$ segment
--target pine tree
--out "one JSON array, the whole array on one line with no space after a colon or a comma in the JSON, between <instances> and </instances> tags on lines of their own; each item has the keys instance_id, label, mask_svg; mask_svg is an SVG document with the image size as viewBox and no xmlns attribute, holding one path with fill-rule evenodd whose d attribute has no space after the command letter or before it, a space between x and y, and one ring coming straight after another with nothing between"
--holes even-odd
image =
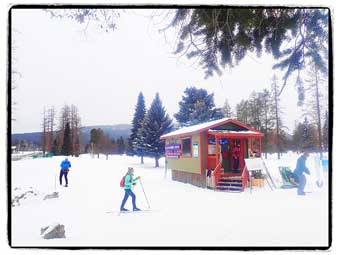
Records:
<instances>
[{"instance_id":1,"label":"pine tree","mask_svg":"<svg viewBox=\"0 0 340 255\"><path fill-rule=\"evenodd\" d=\"M321 103L324 96L322 91L326 91L328 83L325 82L324 77L321 76L322 73L318 70L316 65L311 65L310 69L308 73L308 79L306 79L307 86L306 93L309 97L303 110L309 116L312 121L311 124L314 125L317 130L316 138L318 142L318 150L321 158L323 157L322 152L322 148L323 146L321 112L325 109L327 109L327 103L325 104Z\"/></svg>"},{"instance_id":2,"label":"pine tree","mask_svg":"<svg viewBox=\"0 0 340 255\"><path fill-rule=\"evenodd\" d=\"M268 90L264 89L259 95L259 99L261 103L261 112L259 117L260 117L261 126L260 131L264 134L263 141L263 150L265 153L265 158L267 158L267 154L270 150L269 141L269 136L271 132L272 132L275 125L274 108L274 106L272 96Z\"/></svg>"},{"instance_id":3,"label":"pine tree","mask_svg":"<svg viewBox=\"0 0 340 255\"><path fill-rule=\"evenodd\" d=\"M308 148L309 149L314 149L316 148L315 129L312 124L310 124L306 116L304 119L303 125L302 142L302 149Z\"/></svg>"},{"instance_id":4,"label":"pine tree","mask_svg":"<svg viewBox=\"0 0 340 255\"><path fill-rule=\"evenodd\" d=\"M224 104L222 108L222 110L224 117L228 118L232 118L233 114L233 112L228 100L229 99L226 99Z\"/></svg>"},{"instance_id":5,"label":"pine tree","mask_svg":"<svg viewBox=\"0 0 340 255\"><path fill-rule=\"evenodd\" d=\"M141 157L141 162L143 165L143 153L140 149L138 138L138 131L141 127L146 113L145 101L142 92L140 92L138 96L137 104L135 108L134 119L133 117L132 125L131 134L128 140L128 154L131 155L137 155Z\"/></svg>"},{"instance_id":6,"label":"pine tree","mask_svg":"<svg viewBox=\"0 0 340 255\"><path fill-rule=\"evenodd\" d=\"M292 139L291 144L292 148L297 151L299 151L303 150L307 148L311 150L317 150L318 146L318 143L316 137L317 130L316 130L315 126L310 123L309 122L306 116L305 115L303 122L297 124L294 130Z\"/></svg>"},{"instance_id":7,"label":"pine tree","mask_svg":"<svg viewBox=\"0 0 340 255\"><path fill-rule=\"evenodd\" d=\"M298 123L293 131L292 140L291 145L293 150L296 151L300 151L302 148L302 144L304 129L304 125L302 123Z\"/></svg>"},{"instance_id":8,"label":"pine tree","mask_svg":"<svg viewBox=\"0 0 340 255\"><path fill-rule=\"evenodd\" d=\"M152 103L150 108L147 113L143 122L142 128L139 131L139 133L144 140L144 149L147 155L155 158L155 167L159 167L159 159L164 153L164 141L160 140L160 136L171 131L172 127L172 121L166 112L159 97L157 92L156 95Z\"/></svg>"},{"instance_id":9,"label":"pine tree","mask_svg":"<svg viewBox=\"0 0 340 255\"><path fill-rule=\"evenodd\" d=\"M251 109L250 109L248 100L241 100L241 102L240 103L236 105L236 119L241 122L246 123L244 124L250 125L249 121L247 121L251 118L249 117Z\"/></svg>"},{"instance_id":10,"label":"pine tree","mask_svg":"<svg viewBox=\"0 0 340 255\"><path fill-rule=\"evenodd\" d=\"M261 130L261 123L262 107L262 102L260 97L260 93L256 93L255 91L251 93L249 101L249 105L251 110L250 113L250 118L248 121L250 126L258 130Z\"/></svg>"},{"instance_id":11,"label":"pine tree","mask_svg":"<svg viewBox=\"0 0 340 255\"><path fill-rule=\"evenodd\" d=\"M174 116L178 122L182 126L188 126L200 123L217 119L223 118L223 114L221 109L215 107L214 98L214 93L209 94L205 89L198 89L195 87L190 87L185 89L182 99L179 103L179 112L174 114Z\"/></svg>"},{"instance_id":12,"label":"pine tree","mask_svg":"<svg viewBox=\"0 0 340 255\"><path fill-rule=\"evenodd\" d=\"M69 122L67 122L65 127L63 143L61 153L63 155L69 156L71 153L71 133L70 126Z\"/></svg>"},{"instance_id":13,"label":"pine tree","mask_svg":"<svg viewBox=\"0 0 340 255\"><path fill-rule=\"evenodd\" d=\"M284 70L283 84L278 91L279 96L287 83L288 78L294 73L298 73L305 68L312 62L318 65L319 69L325 72L327 67L328 55L328 36L329 10L325 9L295 8L286 9L281 8L182 8L176 11L174 19L168 27L174 27L178 30L176 54L182 54L197 61L205 71L206 77L216 74L221 74L226 65L233 67L241 61L251 52L255 52L260 57L263 52L271 53L279 62L272 67Z\"/></svg>"}]
</instances>

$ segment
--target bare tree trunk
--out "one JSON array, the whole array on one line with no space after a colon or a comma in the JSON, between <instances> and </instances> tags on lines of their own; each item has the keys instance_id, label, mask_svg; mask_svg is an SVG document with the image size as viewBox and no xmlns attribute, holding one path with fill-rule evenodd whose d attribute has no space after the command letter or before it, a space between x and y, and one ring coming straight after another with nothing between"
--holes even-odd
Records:
<instances>
[{"instance_id":1,"label":"bare tree trunk","mask_svg":"<svg viewBox=\"0 0 340 255\"><path fill-rule=\"evenodd\" d=\"M48 141L49 139L48 148L49 152L53 151L52 150L53 136L53 128L54 122L53 118L54 118L53 108L50 108L49 111L49 117L48 115L49 123L49 132L48 137L49 135Z\"/></svg>"},{"instance_id":2,"label":"bare tree trunk","mask_svg":"<svg viewBox=\"0 0 340 255\"><path fill-rule=\"evenodd\" d=\"M267 108L267 102L266 99L264 103L265 115L265 126L264 135L266 143L267 143L268 131L268 118L267 113L268 115ZM267 159L267 150L265 153L265 159ZM268 147L267 144L266 147Z\"/></svg>"},{"instance_id":3,"label":"bare tree trunk","mask_svg":"<svg viewBox=\"0 0 340 255\"><path fill-rule=\"evenodd\" d=\"M322 152L322 140L321 125L320 106L319 97L318 80L317 69L315 65L315 86L317 110L317 116L318 134L318 143L319 147L320 159L324 158L323 157Z\"/></svg>"},{"instance_id":4,"label":"bare tree trunk","mask_svg":"<svg viewBox=\"0 0 340 255\"><path fill-rule=\"evenodd\" d=\"M277 144L277 151L278 159L280 159L280 145L279 128L279 124L278 107L278 96L277 91L276 78L274 75L274 92L275 108L276 124L276 128Z\"/></svg>"},{"instance_id":5,"label":"bare tree trunk","mask_svg":"<svg viewBox=\"0 0 340 255\"><path fill-rule=\"evenodd\" d=\"M47 126L46 128L47 123L45 122L47 122L46 117L46 111L44 107L43 117L43 121L42 126L43 124L43 129L42 144L43 156L45 156L46 142L46 130Z\"/></svg>"}]
</instances>

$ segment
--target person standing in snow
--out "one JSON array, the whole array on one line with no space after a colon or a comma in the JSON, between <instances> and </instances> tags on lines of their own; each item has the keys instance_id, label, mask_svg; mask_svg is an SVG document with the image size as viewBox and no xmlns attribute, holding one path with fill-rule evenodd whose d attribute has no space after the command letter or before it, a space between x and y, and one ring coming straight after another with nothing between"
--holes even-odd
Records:
<instances>
[{"instance_id":1,"label":"person standing in snow","mask_svg":"<svg viewBox=\"0 0 340 255\"><path fill-rule=\"evenodd\" d=\"M309 169L306 166L306 161L309 156L309 152L306 150L304 150L302 155L298 158L297 162L296 167L293 173L295 177L295 179L298 185L297 194L300 195L305 195L304 189L306 184L306 178L304 174L305 173L309 175L310 173Z\"/></svg>"},{"instance_id":2,"label":"person standing in snow","mask_svg":"<svg viewBox=\"0 0 340 255\"><path fill-rule=\"evenodd\" d=\"M68 180L67 176L69 171L69 168L71 168L71 164L67 157L66 156L65 160L63 160L60 166L61 168L59 178L60 185L62 185L62 177L64 176L66 184L65 183L65 187L68 187Z\"/></svg>"},{"instance_id":3,"label":"person standing in snow","mask_svg":"<svg viewBox=\"0 0 340 255\"><path fill-rule=\"evenodd\" d=\"M128 211L128 210L124 208L126 202L129 196L131 196L132 199L133 211L140 211L140 210L136 205L136 197L132 190L133 184L134 186L139 178L140 180L140 176L133 178L134 173L134 169L131 167L129 167L128 170L127 174L125 176L124 189L125 193L120 207L120 211Z\"/></svg>"}]
</instances>

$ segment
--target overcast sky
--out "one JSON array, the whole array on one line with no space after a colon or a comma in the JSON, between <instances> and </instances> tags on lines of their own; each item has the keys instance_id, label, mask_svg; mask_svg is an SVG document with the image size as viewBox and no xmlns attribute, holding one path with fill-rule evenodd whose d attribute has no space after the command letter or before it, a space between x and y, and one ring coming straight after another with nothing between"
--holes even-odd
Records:
<instances>
[{"instance_id":1,"label":"overcast sky","mask_svg":"<svg viewBox=\"0 0 340 255\"><path fill-rule=\"evenodd\" d=\"M274 61L270 56L264 54L262 58L248 57L242 61L240 65L232 69L225 69L223 76L204 79L204 72L201 68L194 66L184 58L175 57L171 52L171 32L165 41L164 35L157 32L159 26L155 26L145 15L145 11L129 10L117 20L117 28L114 32L106 33L90 27L84 33L84 27L74 22L67 20L51 19L49 15L41 10L13 10L12 26L15 49L15 68L21 75L16 84L17 88L13 91L12 100L17 103L12 116L17 120L12 123L12 133L35 132L41 130L43 108L53 106L59 111L64 104L73 104L78 107L83 125L106 125L131 123L138 95L141 90L145 97L147 108L158 91L165 108L171 117L178 111L178 103L186 87L193 86L206 89L211 94L213 91L216 105L221 107L227 97L232 108L243 99L247 99L252 91L261 91L265 88L269 89L274 72L272 68ZM294 121L301 118L297 105L297 95L293 84L289 84L280 98L284 114L283 118L286 125L291 129L294 125Z\"/></svg>"}]
</instances>

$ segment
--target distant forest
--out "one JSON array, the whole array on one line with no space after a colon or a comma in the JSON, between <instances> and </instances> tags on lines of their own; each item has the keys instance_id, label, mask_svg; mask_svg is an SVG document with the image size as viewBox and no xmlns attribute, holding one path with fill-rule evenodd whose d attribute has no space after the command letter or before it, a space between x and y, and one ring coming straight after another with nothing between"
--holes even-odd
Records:
<instances>
[{"instance_id":1,"label":"distant forest","mask_svg":"<svg viewBox=\"0 0 340 255\"><path fill-rule=\"evenodd\" d=\"M87 126L80 128L80 138L82 142L83 148L84 149L86 144L88 144L90 140L90 134L91 130L95 128L99 128L103 130L111 139L119 139L121 136L125 140L130 136L132 124L119 124L117 125L105 125ZM11 134L11 146L20 146L22 150L29 150L43 147L42 146L42 141L43 132L34 132L30 133Z\"/></svg>"}]
</instances>

